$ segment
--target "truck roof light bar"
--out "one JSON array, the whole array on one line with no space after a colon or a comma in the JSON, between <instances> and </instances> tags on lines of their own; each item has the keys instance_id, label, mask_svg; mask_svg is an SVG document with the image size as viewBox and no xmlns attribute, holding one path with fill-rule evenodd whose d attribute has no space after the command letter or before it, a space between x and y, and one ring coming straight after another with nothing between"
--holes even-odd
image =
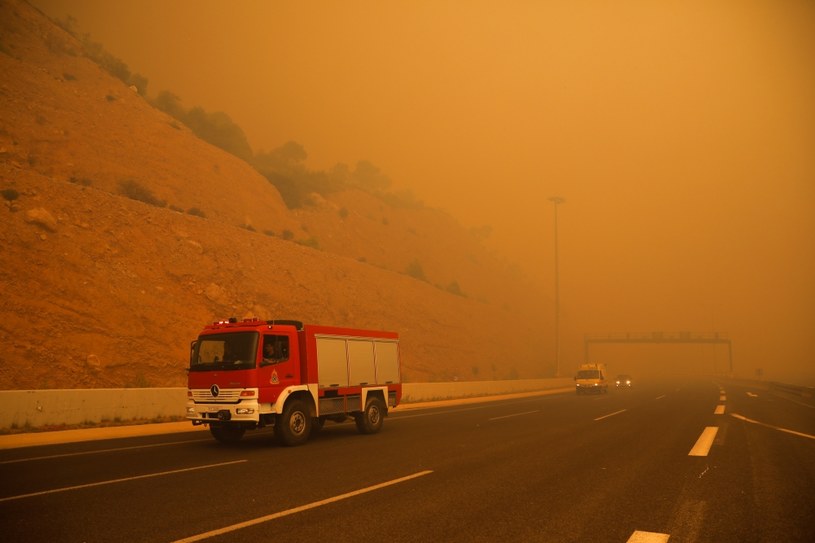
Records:
<instances>
[{"instance_id":1,"label":"truck roof light bar","mask_svg":"<svg viewBox=\"0 0 815 543\"><path fill-rule=\"evenodd\" d=\"M287 325L294 326L296 330L300 331L303 330L303 326L304 326L302 321L285 319L278 319L274 320L267 320L266 322L269 326L280 325Z\"/></svg>"}]
</instances>

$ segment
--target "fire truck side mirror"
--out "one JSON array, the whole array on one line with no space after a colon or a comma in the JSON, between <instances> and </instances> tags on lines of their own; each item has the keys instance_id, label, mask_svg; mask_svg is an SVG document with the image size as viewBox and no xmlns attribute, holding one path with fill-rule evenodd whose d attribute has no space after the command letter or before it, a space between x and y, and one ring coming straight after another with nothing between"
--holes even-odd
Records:
<instances>
[{"instance_id":1,"label":"fire truck side mirror","mask_svg":"<svg viewBox=\"0 0 815 543\"><path fill-rule=\"evenodd\" d=\"M197 341L195 340L191 342L190 347L190 358L189 363L190 361L190 368L194 363L193 359L195 351L195 349L197 345Z\"/></svg>"}]
</instances>

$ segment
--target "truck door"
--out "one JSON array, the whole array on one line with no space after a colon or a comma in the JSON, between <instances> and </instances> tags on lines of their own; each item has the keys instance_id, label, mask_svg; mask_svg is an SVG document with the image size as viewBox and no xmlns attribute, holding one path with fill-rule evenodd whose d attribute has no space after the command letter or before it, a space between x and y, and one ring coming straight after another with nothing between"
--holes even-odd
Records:
<instances>
[{"instance_id":1,"label":"truck door","mask_svg":"<svg viewBox=\"0 0 815 543\"><path fill-rule=\"evenodd\" d=\"M278 333L262 335L261 360L259 370L260 403L270 403L276 401L281 392L288 386L299 384L300 380L300 371L295 340L287 334Z\"/></svg>"}]
</instances>

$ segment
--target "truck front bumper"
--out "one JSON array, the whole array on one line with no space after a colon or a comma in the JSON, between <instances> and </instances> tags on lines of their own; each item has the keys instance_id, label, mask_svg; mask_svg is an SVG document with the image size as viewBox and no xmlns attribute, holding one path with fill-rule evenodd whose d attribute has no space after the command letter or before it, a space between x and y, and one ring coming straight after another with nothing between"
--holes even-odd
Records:
<instances>
[{"instance_id":1,"label":"truck front bumper","mask_svg":"<svg viewBox=\"0 0 815 543\"><path fill-rule=\"evenodd\" d=\"M259 392L257 388L221 388L213 384L209 389L188 388L186 408L186 418L196 424L231 422L254 424L258 423L261 416L258 398Z\"/></svg>"},{"instance_id":2,"label":"truck front bumper","mask_svg":"<svg viewBox=\"0 0 815 543\"><path fill-rule=\"evenodd\" d=\"M188 400L186 407L186 418L196 424L206 424L216 422L258 423L260 419L260 406L254 398L250 400L243 400L235 404L194 402L193 400Z\"/></svg>"}]
</instances>

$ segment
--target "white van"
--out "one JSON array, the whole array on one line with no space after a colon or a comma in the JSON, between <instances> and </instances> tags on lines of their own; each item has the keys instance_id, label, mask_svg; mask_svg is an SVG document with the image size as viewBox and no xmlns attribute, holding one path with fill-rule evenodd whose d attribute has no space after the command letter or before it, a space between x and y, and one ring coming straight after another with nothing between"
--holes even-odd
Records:
<instances>
[{"instance_id":1,"label":"white van","mask_svg":"<svg viewBox=\"0 0 815 543\"><path fill-rule=\"evenodd\" d=\"M579 366L575 378L576 394L583 394L595 393L599 394L608 393L608 384L606 374L607 372L605 364L591 363L586 363Z\"/></svg>"}]
</instances>

